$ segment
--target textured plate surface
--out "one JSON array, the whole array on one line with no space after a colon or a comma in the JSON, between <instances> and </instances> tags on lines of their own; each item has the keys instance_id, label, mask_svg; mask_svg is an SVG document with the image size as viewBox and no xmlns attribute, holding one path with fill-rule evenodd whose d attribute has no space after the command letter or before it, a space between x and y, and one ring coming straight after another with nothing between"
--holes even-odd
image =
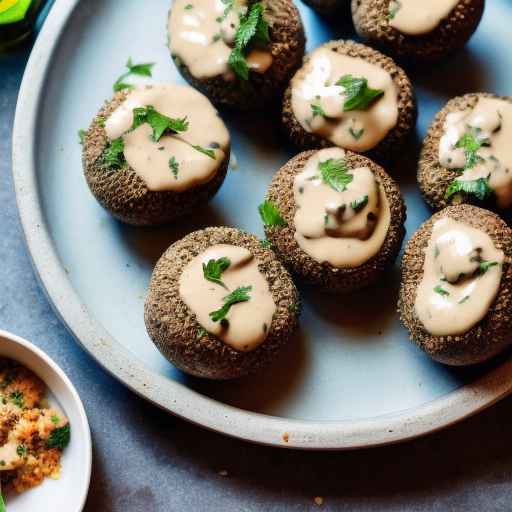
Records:
<instances>
[{"instance_id":1,"label":"textured plate surface","mask_svg":"<svg viewBox=\"0 0 512 512\"><path fill-rule=\"evenodd\" d=\"M152 0L151 7L142 9L139 0L88 0L59 0L55 5L36 44L21 89L14 131L14 169L17 198L29 248L42 283L60 316L82 345L108 370L136 392L164 408L194 422L225 433L261 443L304 448L350 448L395 442L439 429L481 409L509 393L512 386L512 364L507 356L479 368L456 370L433 363L409 342L395 312L398 283L398 268L375 287L349 297L331 297L303 289L305 307L300 333L276 364L258 376L231 383L203 382L180 374L156 350L146 334L143 321L143 299L154 263L169 244L192 230L209 225L232 225L263 235L256 209L274 172L293 154L282 142L269 112L267 119L223 113L233 138L233 150L239 162L212 203L176 226L154 229L129 228L116 222L95 203L82 176L77 130L86 127L105 99L110 98L113 83L130 55L137 62L155 61L154 76L157 81L181 81L170 60L166 46L165 22L170 1ZM511 92L506 85L512 81L512 55L506 48L512 9L507 0L494 0L488 6L482 24L467 49L438 65L410 70L419 101L418 141L424 134L435 112L452 96L473 91ZM418 147L414 142L396 167L388 170L400 183L408 205L408 236L430 215L416 188L415 169ZM352 37L351 28L329 26L301 3L309 50L330 39Z\"/></svg>"}]
</instances>

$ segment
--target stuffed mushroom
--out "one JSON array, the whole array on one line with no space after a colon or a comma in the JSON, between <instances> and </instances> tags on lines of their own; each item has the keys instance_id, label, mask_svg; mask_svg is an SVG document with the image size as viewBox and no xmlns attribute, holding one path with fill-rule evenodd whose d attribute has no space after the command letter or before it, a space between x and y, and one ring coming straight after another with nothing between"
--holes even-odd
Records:
<instances>
[{"instance_id":1,"label":"stuffed mushroom","mask_svg":"<svg viewBox=\"0 0 512 512\"><path fill-rule=\"evenodd\" d=\"M119 92L102 108L86 133L83 142L83 164L86 180L92 193L101 205L119 220L135 225L154 225L168 223L204 204L215 194L223 182L228 168L230 153L230 138L226 127L215 109L206 97L189 87L173 85L152 85Z\"/></svg>"},{"instance_id":2,"label":"stuffed mushroom","mask_svg":"<svg viewBox=\"0 0 512 512\"><path fill-rule=\"evenodd\" d=\"M252 0L175 0L169 15L168 30L171 55L179 71L186 80L205 94L215 103L239 109L258 109L280 98L291 76L300 65L304 54L305 35L299 12L291 0L263 0L256 2Z\"/></svg>"},{"instance_id":3,"label":"stuffed mushroom","mask_svg":"<svg viewBox=\"0 0 512 512\"><path fill-rule=\"evenodd\" d=\"M192 375L212 379L231 379L249 374L270 363L289 340L297 326L300 307L298 292L290 276L271 250L264 247L256 237L233 228L220 227L194 232L172 245L159 260L153 273L145 306L145 322L149 335L165 357L180 369Z\"/></svg>"},{"instance_id":4,"label":"stuffed mushroom","mask_svg":"<svg viewBox=\"0 0 512 512\"><path fill-rule=\"evenodd\" d=\"M277 172L272 181L265 202L259 207L267 237L279 257L288 268L305 282L331 292L349 292L372 284L392 265L398 255L405 232L404 225L406 213L405 205L398 186L381 167L365 157L339 148L328 148L318 151L309 151L301 153L292 159Z\"/></svg>"},{"instance_id":5,"label":"stuffed mushroom","mask_svg":"<svg viewBox=\"0 0 512 512\"><path fill-rule=\"evenodd\" d=\"M285 94L282 120L284 129L293 143L300 149L315 149L333 146L364 154L378 160L387 160L400 149L416 122L416 107L411 83L403 70L396 65L392 59L369 47L352 41L333 41L323 45L306 56L303 67L295 74Z\"/></svg>"},{"instance_id":6,"label":"stuffed mushroom","mask_svg":"<svg viewBox=\"0 0 512 512\"><path fill-rule=\"evenodd\" d=\"M403 323L410 333L411 339L431 357L437 361L451 365L465 365L479 363L493 357L512 342L510 335L512 327L512 270L510 265L512 253L512 230L495 213L470 205L450 206L436 214L418 229L407 245L402 263L402 280L399 299L399 312Z\"/></svg>"},{"instance_id":7,"label":"stuffed mushroom","mask_svg":"<svg viewBox=\"0 0 512 512\"><path fill-rule=\"evenodd\" d=\"M398 57L405 57L430 61L438 59L464 46L478 27L484 11L485 0L352 0L352 9L354 25L359 35Z\"/></svg>"}]
</instances>

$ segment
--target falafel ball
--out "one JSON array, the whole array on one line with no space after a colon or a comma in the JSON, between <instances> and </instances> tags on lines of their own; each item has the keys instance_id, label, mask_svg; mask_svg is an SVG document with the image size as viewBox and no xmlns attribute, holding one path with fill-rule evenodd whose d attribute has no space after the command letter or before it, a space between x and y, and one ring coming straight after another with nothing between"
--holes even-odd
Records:
<instances>
[{"instance_id":1,"label":"falafel ball","mask_svg":"<svg viewBox=\"0 0 512 512\"><path fill-rule=\"evenodd\" d=\"M254 236L233 228L213 227L191 233L171 246L159 260L153 272L145 305L145 322L149 335L164 356L180 369L194 376L220 380L236 378L252 373L272 362L280 350L290 339L298 324L300 301L298 292L290 276L271 250L267 248ZM239 287L247 289L249 298L233 305L226 316L219 322L209 309L226 305L234 293L240 293ZM261 298L271 302L270 320L261 325L263 319L261 311L266 307ZM246 340L255 324L260 337L248 345ZM237 249L241 254L241 259L237 260ZM226 254L236 254L226 260ZM219 273L214 272L216 265Z\"/></svg>"},{"instance_id":2,"label":"falafel ball","mask_svg":"<svg viewBox=\"0 0 512 512\"><path fill-rule=\"evenodd\" d=\"M385 51L399 57L432 61L437 60L463 47L477 29L484 12L485 0L452 0L436 5L424 1L422 5L406 0L352 0L352 11L354 24L358 34L373 44L380 46Z\"/></svg>"},{"instance_id":3,"label":"falafel ball","mask_svg":"<svg viewBox=\"0 0 512 512\"><path fill-rule=\"evenodd\" d=\"M169 223L203 205L213 197L224 181L228 167L230 155L230 144L229 133L217 112L206 97L189 87L173 85L152 85L118 92L111 101L106 102L84 135L82 156L85 178L92 193L100 204L116 218L128 224L144 226Z\"/></svg>"},{"instance_id":4,"label":"falafel ball","mask_svg":"<svg viewBox=\"0 0 512 512\"><path fill-rule=\"evenodd\" d=\"M512 315L512 269L510 263L512 255L512 231L498 215L487 210L470 205L458 205L449 207L437 213L417 230L407 244L402 262L402 279L398 307L401 320L410 333L410 339L436 361L450 365L468 365L482 362L496 355L511 343ZM502 256L502 261L492 260L484 261L485 255L481 246L474 247L466 242L475 234L470 231L467 237L461 227L477 230L475 241L483 236L490 238L485 245L490 246L490 251ZM426 286L431 295L429 301L417 304L421 286ZM425 303L430 313L424 317L435 326L428 329L420 319ZM483 278L495 279L495 295L489 292L493 283L484 284ZM462 263L465 271L453 277L450 266L459 270ZM440 281L434 288L429 280L432 274ZM434 262L443 262L445 268L434 263L430 269L429 253ZM450 247L460 246L461 250L457 252L450 252ZM442 305L450 305L449 309L442 311ZM441 313L445 315L445 326L442 322ZM439 235L434 240L434 229ZM486 287L474 289L474 285ZM469 271L467 265L474 265Z\"/></svg>"},{"instance_id":5,"label":"falafel ball","mask_svg":"<svg viewBox=\"0 0 512 512\"><path fill-rule=\"evenodd\" d=\"M206 95L216 104L243 110L259 109L281 98L283 92L290 78L301 63L305 46L305 34L299 11L291 0L244 0L220 3L215 0L176 0L173 4L169 15L168 32L171 56L180 73L188 82Z\"/></svg>"},{"instance_id":6,"label":"falafel ball","mask_svg":"<svg viewBox=\"0 0 512 512\"><path fill-rule=\"evenodd\" d=\"M364 156L337 148L329 148L318 151L311 150L298 154L283 166L275 175L267 191L266 202L259 208L274 210L273 217L262 215L265 225L265 232L274 249L287 268L305 282L329 292L350 292L368 286L376 281L386 269L392 266L400 250L405 231L406 208L399 187L383 168Z\"/></svg>"},{"instance_id":7,"label":"falafel ball","mask_svg":"<svg viewBox=\"0 0 512 512\"><path fill-rule=\"evenodd\" d=\"M400 150L416 123L417 111L412 84L403 70L389 57L365 45L348 40L327 42L306 56L302 68L297 71L285 93L282 117L283 129L294 145L303 150L336 146L363 154L378 161L387 161Z\"/></svg>"}]
</instances>

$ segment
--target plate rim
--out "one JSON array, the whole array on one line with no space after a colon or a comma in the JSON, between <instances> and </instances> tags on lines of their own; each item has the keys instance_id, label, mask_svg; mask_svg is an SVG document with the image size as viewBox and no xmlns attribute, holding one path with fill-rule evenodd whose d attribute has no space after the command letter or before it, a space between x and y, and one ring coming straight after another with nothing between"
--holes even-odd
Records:
<instances>
[{"instance_id":1,"label":"plate rim","mask_svg":"<svg viewBox=\"0 0 512 512\"><path fill-rule=\"evenodd\" d=\"M13 132L12 155L12 170L17 204L26 243L35 272L52 306L63 323L76 340L105 370L135 393L161 408L195 424L240 439L266 445L313 450L338 450L374 447L401 442L443 429L488 407L512 392L512 357L473 382L418 407L371 418L335 421L314 421L287 419L244 410L211 399L179 383L150 370L107 332L105 328L90 314L73 287L58 257L40 204L35 156L35 138L40 104L48 70L54 51L79 0L58 0L53 6L31 53L23 78L17 102Z\"/></svg>"}]
</instances>

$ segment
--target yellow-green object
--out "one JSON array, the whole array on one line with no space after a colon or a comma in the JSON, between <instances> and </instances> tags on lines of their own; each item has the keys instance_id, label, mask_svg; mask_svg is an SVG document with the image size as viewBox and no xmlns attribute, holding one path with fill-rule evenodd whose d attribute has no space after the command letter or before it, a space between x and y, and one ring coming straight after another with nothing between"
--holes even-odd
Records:
<instances>
[{"instance_id":1,"label":"yellow-green object","mask_svg":"<svg viewBox=\"0 0 512 512\"><path fill-rule=\"evenodd\" d=\"M24 19L31 4L33 0L0 0L0 25L18 22Z\"/></svg>"},{"instance_id":2,"label":"yellow-green object","mask_svg":"<svg viewBox=\"0 0 512 512\"><path fill-rule=\"evenodd\" d=\"M47 0L0 0L0 51L8 49L19 43L28 37L32 32L38 16Z\"/></svg>"}]
</instances>

